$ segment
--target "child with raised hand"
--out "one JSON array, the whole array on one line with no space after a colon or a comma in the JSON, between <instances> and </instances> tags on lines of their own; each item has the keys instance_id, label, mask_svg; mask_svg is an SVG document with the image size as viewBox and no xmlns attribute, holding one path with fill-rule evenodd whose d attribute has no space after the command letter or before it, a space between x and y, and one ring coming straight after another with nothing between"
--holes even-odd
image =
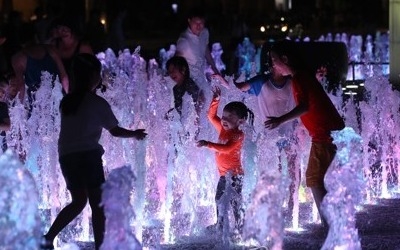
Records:
<instances>
[{"instance_id":1,"label":"child with raised hand","mask_svg":"<svg viewBox=\"0 0 400 250\"><path fill-rule=\"evenodd\" d=\"M254 116L253 112L247 108L245 104L241 102L230 102L224 107L221 119L217 114L220 99L221 91L218 87L213 89L213 98L208 113L208 118L219 134L218 141L216 143L204 140L197 141L197 147L207 147L215 151L216 161L220 177L217 187L215 199L218 205L218 202L226 191L226 175L229 173L231 177L231 183L233 190L237 193L231 197L238 197L240 198L231 199L230 202L233 209L236 224L236 228L240 234L243 226L243 210L241 206L241 197L243 177L244 173L241 162L241 151L244 139L244 133L239 128L249 117L251 122ZM217 215L218 219L217 224L217 228L222 228L222 224L223 222L217 205Z\"/></svg>"},{"instance_id":2,"label":"child with raised hand","mask_svg":"<svg viewBox=\"0 0 400 250\"><path fill-rule=\"evenodd\" d=\"M120 127L116 118L108 102L94 92L101 81L101 63L93 54L78 54L73 58L71 66L70 92L63 98L60 105L61 115L61 128L58 143L59 159L61 170L72 199L71 203L62 209L48 231L44 236L41 245L41 249L54 249L53 240L60 231L79 215L89 201L92 213L92 221L95 244L95 249L99 249L103 241L105 226L105 216L101 203L102 191L101 187L105 180L103 168L102 157L104 150L99 142L103 128L107 130L115 137L142 139L146 137L145 129L131 130Z\"/></svg>"}]
</instances>

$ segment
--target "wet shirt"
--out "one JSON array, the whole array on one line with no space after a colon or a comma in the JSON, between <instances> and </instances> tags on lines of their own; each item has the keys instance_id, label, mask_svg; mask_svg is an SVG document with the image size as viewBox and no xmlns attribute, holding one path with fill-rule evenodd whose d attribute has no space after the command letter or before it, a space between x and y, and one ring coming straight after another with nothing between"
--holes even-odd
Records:
<instances>
[{"instance_id":1,"label":"wet shirt","mask_svg":"<svg viewBox=\"0 0 400 250\"><path fill-rule=\"evenodd\" d=\"M309 111L299 117L312 138L312 142L332 142L331 131L343 129L345 125L343 119L340 115L322 86L314 76L301 72L299 72L293 76L293 90L295 99L297 104L302 103L307 103Z\"/></svg>"},{"instance_id":2,"label":"wet shirt","mask_svg":"<svg viewBox=\"0 0 400 250\"><path fill-rule=\"evenodd\" d=\"M210 108L208 114L208 118L219 134L218 143L209 142L207 147L216 151L215 155L218 169L220 176L225 176L230 170L233 176L240 175L244 173L241 163L241 149L243 145L244 138L244 134L241 130L237 129L226 130L222 127L221 123L221 119L217 115L219 101L214 99L211 103Z\"/></svg>"},{"instance_id":3,"label":"wet shirt","mask_svg":"<svg viewBox=\"0 0 400 250\"><path fill-rule=\"evenodd\" d=\"M178 53L184 57L187 61L192 73L192 68L199 67L204 71L206 64L205 54L209 41L209 33L207 28L203 29L199 36L195 35L188 27L180 36L177 42L177 46L176 48Z\"/></svg>"},{"instance_id":4,"label":"wet shirt","mask_svg":"<svg viewBox=\"0 0 400 250\"><path fill-rule=\"evenodd\" d=\"M209 90L210 86L205 76L205 72L207 64L205 54L206 56L206 50L209 43L209 32L207 28L203 29L199 36L195 35L188 27L180 36L177 41L176 48L176 54L183 56L187 60L189 67L190 71L190 75L200 89L205 90Z\"/></svg>"},{"instance_id":5,"label":"wet shirt","mask_svg":"<svg viewBox=\"0 0 400 250\"><path fill-rule=\"evenodd\" d=\"M252 78L246 82L250 85L250 89L246 92L257 96L258 104L262 116L263 122L268 118L266 117L278 117L291 111L295 106L295 101L293 96L293 92L291 80L288 76L284 84L279 86L274 83L270 74L266 75L262 74L264 75L259 75ZM296 121L293 121L282 124L278 129L279 135L287 137L292 135L295 125Z\"/></svg>"}]
</instances>

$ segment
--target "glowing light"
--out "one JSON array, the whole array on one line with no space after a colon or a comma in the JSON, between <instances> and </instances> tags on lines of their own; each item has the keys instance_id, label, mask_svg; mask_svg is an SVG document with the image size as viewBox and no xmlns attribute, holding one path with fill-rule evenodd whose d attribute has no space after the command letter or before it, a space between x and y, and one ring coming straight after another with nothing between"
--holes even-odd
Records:
<instances>
[{"instance_id":1,"label":"glowing light","mask_svg":"<svg viewBox=\"0 0 400 250\"><path fill-rule=\"evenodd\" d=\"M283 17L281 17L280 20L283 21L286 19Z\"/></svg>"},{"instance_id":2,"label":"glowing light","mask_svg":"<svg viewBox=\"0 0 400 250\"><path fill-rule=\"evenodd\" d=\"M265 32L266 30L264 26L261 26L260 29L261 32Z\"/></svg>"},{"instance_id":3,"label":"glowing light","mask_svg":"<svg viewBox=\"0 0 400 250\"><path fill-rule=\"evenodd\" d=\"M100 21L103 25L106 25L106 19L105 18L101 18Z\"/></svg>"},{"instance_id":4,"label":"glowing light","mask_svg":"<svg viewBox=\"0 0 400 250\"><path fill-rule=\"evenodd\" d=\"M288 28L288 27L289 26L285 25L281 27L281 31L284 32L286 32Z\"/></svg>"},{"instance_id":5,"label":"glowing light","mask_svg":"<svg viewBox=\"0 0 400 250\"><path fill-rule=\"evenodd\" d=\"M357 95L357 93L353 92L349 91L351 92L346 92L343 94L350 95Z\"/></svg>"},{"instance_id":6,"label":"glowing light","mask_svg":"<svg viewBox=\"0 0 400 250\"><path fill-rule=\"evenodd\" d=\"M285 231L293 232L300 233L308 230L306 230L306 229L298 227L299 228L285 228Z\"/></svg>"},{"instance_id":7,"label":"glowing light","mask_svg":"<svg viewBox=\"0 0 400 250\"><path fill-rule=\"evenodd\" d=\"M349 88L356 89L360 86L351 84L349 85L347 85L346 88Z\"/></svg>"},{"instance_id":8,"label":"glowing light","mask_svg":"<svg viewBox=\"0 0 400 250\"><path fill-rule=\"evenodd\" d=\"M171 5L171 7L172 9L175 14L177 13L178 9L178 4L174 3Z\"/></svg>"}]
</instances>

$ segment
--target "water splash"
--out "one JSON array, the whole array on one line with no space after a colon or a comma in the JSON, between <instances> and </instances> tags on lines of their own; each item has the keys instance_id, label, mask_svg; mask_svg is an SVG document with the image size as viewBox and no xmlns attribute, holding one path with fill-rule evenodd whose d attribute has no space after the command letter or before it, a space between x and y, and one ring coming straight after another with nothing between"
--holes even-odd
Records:
<instances>
[{"instance_id":1,"label":"water splash","mask_svg":"<svg viewBox=\"0 0 400 250\"><path fill-rule=\"evenodd\" d=\"M326 240L322 248L324 250L340 248L343 249L350 249L354 250L361 249L361 244L355 224L355 220L356 209L362 202L365 195L366 181L363 174L362 155L362 139L360 135L356 134L352 128L347 127L341 131L333 133L334 142L338 147L336 159L336 163L330 166L325 178L325 186L328 192L321 205L321 209L329 225L329 232Z\"/></svg>"},{"instance_id":2,"label":"water splash","mask_svg":"<svg viewBox=\"0 0 400 250\"><path fill-rule=\"evenodd\" d=\"M218 244L208 237L202 238L204 227L216 222L214 195L218 177L213 154L210 150L197 148L194 143L198 139L217 140L217 134L206 119L206 111L211 98L210 85L205 85L206 100L204 109L197 115L190 97L185 95L182 116L174 111L166 116L168 110L173 107L172 80L162 74L154 62L147 63L140 55L140 48L131 53L128 49L117 55L108 50L100 55L103 67L103 81L107 88L105 92L98 91L111 105L121 125L132 129L145 128L150 133L145 143L129 139L114 138L105 131L100 140L106 151L103 157L107 179L113 170L129 164L138 178L132 189L132 198L136 215L129 225L139 243L146 247L156 247L162 244L182 244L186 246L191 243L202 242L199 238L209 240L210 244ZM277 136L272 132L267 134L263 127L256 98L249 96L235 88L223 88L220 111L226 103L233 100L244 101L247 106L255 112L255 127L244 127L246 139L243 152L243 164L245 172L243 194L246 211L244 236L260 245L278 248L282 245L284 216L282 209L287 200L289 183L287 173L278 171L278 150L276 146ZM381 74L368 78L365 83L366 93L365 99L359 102L349 99L344 103L340 91L330 96L347 122L362 139L362 152L357 159L362 163L359 171L365 176L366 193L361 202L374 202L378 197L392 196L398 194L399 135L395 133L399 129L399 93L392 90L387 79ZM45 229L59 210L70 200L60 171L56 152L59 124L58 106L62 94L59 82L52 83L49 77L44 77L29 119L23 105L17 99L9 109L13 126L6 136L8 145L25 161L25 167L31 174L38 186L39 193L38 204L39 212L48 216L44 218ZM301 126L297 134L299 138L298 158L301 175L297 204L301 207L311 207L313 203L302 180L309 153L310 139ZM63 241L91 240L88 212L80 218L62 233ZM354 204L360 204L358 198L345 196ZM316 219L299 220L299 227ZM342 222L335 231L345 229ZM357 239L351 238L356 245ZM355 232L346 234L355 236Z\"/></svg>"},{"instance_id":3,"label":"water splash","mask_svg":"<svg viewBox=\"0 0 400 250\"><path fill-rule=\"evenodd\" d=\"M143 249L132 230L130 223L135 218L135 213L132 205L131 204L131 193L133 189L134 191L136 178L130 166L126 166L115 169L109 173L107 180L103 185L102 203L104 207L106 218L106 232L103 244L101 246L100 250L123 250L128 249L135 250L139 250Z\"/></svg>"},{"instance_id":4,"label":"water splash","mask_svg":"<svg viewBox=\"0 0 400 250\"><path fill-rule=\"evenodd\" d=\"M38 205L39 197L35 181L32 175L21 163L15 154L8 150L0 156L0 177L1 181L0 194L0 232L1 236L0 241L0 248L6 250L36 250L39 243L41 223L38 211Z\"/></svg>"}]
</instances>

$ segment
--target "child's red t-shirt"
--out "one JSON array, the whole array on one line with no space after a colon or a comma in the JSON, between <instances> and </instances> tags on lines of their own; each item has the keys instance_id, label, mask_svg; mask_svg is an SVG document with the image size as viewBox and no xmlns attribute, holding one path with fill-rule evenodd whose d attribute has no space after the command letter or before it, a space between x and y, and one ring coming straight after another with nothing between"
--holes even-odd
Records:
<instances>
[{"instance_id":1,"label":"child's red t-shirt","mask_svg":"<svg viewBox=\"0 0 400 250\"><path fill-rule=\"evenodd\" d=\"M299 117L312 138L312 142L332 142L331 131L343 129L345 125L343 119L340 115L322 86L314 77L305 73L296 73L293 78L293 90L296 103L305 103L308 107L308 112Z\"/></svg>"},{"instance_id":2,"label":"child's red t-shirt","mask_svg":"<svg viewBox=\"0 0 400 250\"><path fill-rule=\"evenodd\" d=\"M218 143L213 143L211 142L206 146L216 151L216 161L218 169L220 176L225 176L230 170L233 175L243 174L243 171L241 163L241 150L243 143L244 137L244 133L238 129L226 130L222 127L221 123L221 119L217 115L219 100L214 99L211 103L208 114L208 117L210 121L216 129L219 134Z\"/></svg>"}]
</instances>

